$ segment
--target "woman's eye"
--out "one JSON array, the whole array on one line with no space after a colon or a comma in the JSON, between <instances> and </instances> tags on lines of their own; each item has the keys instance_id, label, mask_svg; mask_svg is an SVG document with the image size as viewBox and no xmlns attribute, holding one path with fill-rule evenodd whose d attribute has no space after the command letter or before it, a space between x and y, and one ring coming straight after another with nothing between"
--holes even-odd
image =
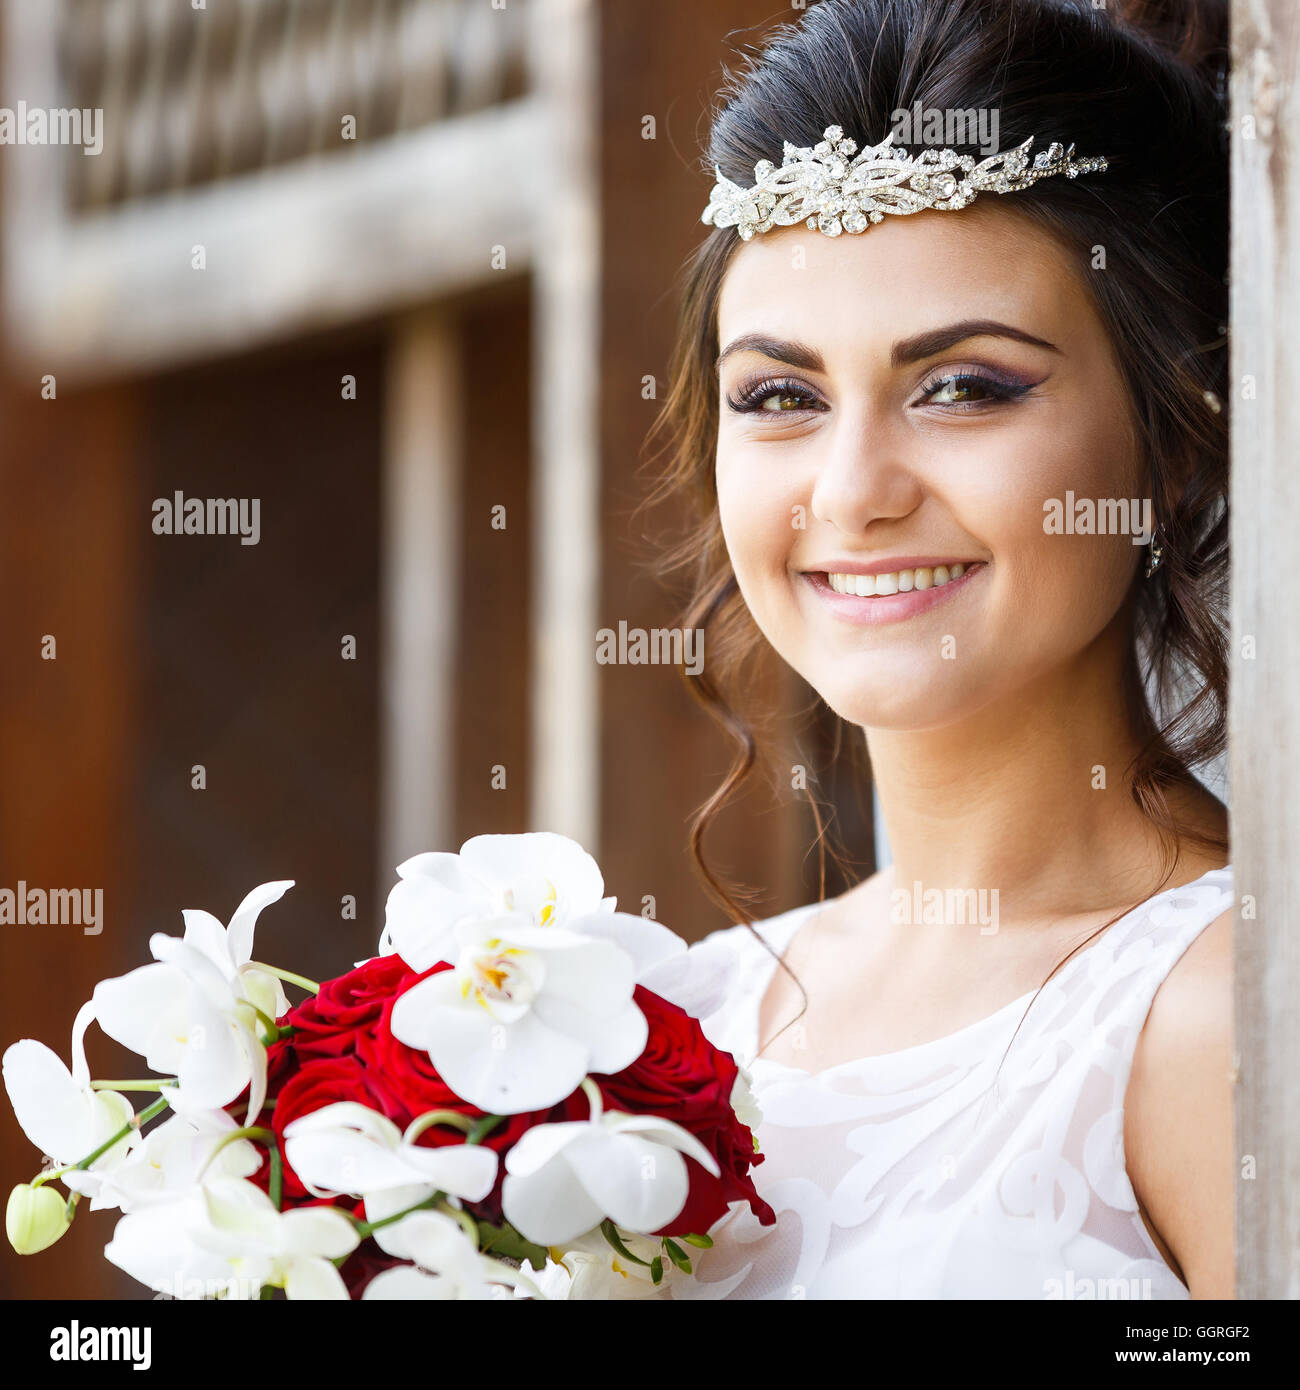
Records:
<instances>
[{"instance_id":1,"label":"woman's eye","mask_svg":"<svg viewBox=\"0 0 1300 1390\"><path fill-rule=\"evenodd\" d=\"M988 402L1014 399L1030 389L1029 383L1003 382L982 375L957 373L943 377L923 389L923 399L926 404L951 405L976 405Z\"/></svg>"},{"instance_id":2,"label":"woman's eye","mask_svg":"<svg viewBox=\"0 0 1300 1390\"><path fill-rule=\"evenodd\" d=\"M812 408L817 404L813 398L803 393L788 391L771 392L762 398L760 409L771 412L795 411Z\"/></svg>"},{"instance_id":3,"label":"woman's eye","mask_svg":"<svg viewBox=\"0 0 1300 1390\"><path fill-rule=\"evenodd\" d=\"M740 390L736 395L728 397L728 403L733 410L739 413L798 413L821 409L822 404L819 398L793 384L768 381Z\"/></svg>"}]
</instances>

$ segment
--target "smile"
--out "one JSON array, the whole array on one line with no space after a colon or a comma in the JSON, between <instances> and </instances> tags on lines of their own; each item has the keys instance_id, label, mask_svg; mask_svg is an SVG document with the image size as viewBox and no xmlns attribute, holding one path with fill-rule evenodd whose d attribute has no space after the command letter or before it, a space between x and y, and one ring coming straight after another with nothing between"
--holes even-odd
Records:
<instances>
[{"instance_id":1,"label":"smile","mask_svg":"<svg viewBox=\"0 0 1300 1390\"><path fill-rule=\"evenodd\" d=\"M910 618L949 600L965 589L988 567L985 561L953 561L905 566L895 570L870 573L834 570L804 572L802 577L838 619L859 625L878 625Z\"/></svg>"},{"instance_id":2,"label":"smile","mask_svg":"<svg viewBox=\"0 0 1300 1390\"><path fill-rule=\"evenodd\" d=\"M959 561L950 565L926 566L876 574L828 573L826 577L831 588L842 594L855 594L860 597L881 596L926 590L932 587L941 587L953 580L959 579L967 567Z\"/></svg>"}]
</instances>

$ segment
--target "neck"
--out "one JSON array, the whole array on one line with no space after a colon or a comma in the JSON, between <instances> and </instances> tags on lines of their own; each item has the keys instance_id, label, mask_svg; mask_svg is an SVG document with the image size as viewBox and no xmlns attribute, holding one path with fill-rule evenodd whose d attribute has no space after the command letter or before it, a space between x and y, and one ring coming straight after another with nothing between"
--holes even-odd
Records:
<instances>
[{"instance_id":1,"label":"neck","mask_svg":"<svg viewBox=\"0 0 1300 1390\"><path fill-rule=\"evenodd\" d=\"M1129 639L1126 616L1118 619L1067 667L1046 673L1007 698L991 702L955 724L918 733L868 729L866 739L893 860L893 885L907 887L997 889L1004 911L1028 917L1069 905L1086 912L1157 891L1150 866L1159 853L1159 834L1131 799L1129 767L1142 742L1123 689L1125 655Z\"/></svg>"}]
</instances>

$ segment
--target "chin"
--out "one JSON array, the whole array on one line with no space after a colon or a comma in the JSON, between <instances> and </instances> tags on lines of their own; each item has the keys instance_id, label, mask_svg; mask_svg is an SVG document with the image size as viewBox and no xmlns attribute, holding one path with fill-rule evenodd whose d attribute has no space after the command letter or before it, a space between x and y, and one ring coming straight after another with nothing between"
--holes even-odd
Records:
<instances>
[{"instance_id":1,"label":"chin","mask_svg":"<svg viewBox=\"0 0 1300 1390\"><path fill-rule=\"evenodd\" d=\"M951 672L931 672L929 679L914 678L903 683L890 681L888 686L882 685L878 672L861 683L846 685L841 675L831 682L814 686L825 703L844 721L864 728L906 732L920 732L943 727L969 715L976 706L975 693L965 680L954 682Z\"/></svg>"}]
</instances>

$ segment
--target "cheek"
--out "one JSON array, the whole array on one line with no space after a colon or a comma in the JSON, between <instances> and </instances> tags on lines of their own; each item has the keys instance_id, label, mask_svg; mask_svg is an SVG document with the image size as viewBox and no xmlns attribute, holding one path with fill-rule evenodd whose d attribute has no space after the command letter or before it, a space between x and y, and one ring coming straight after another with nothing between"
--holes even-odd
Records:
<instances>
[{"instance_id":1,"label":"cheek","mask_svg":"<svg viewBox=\"0 0 1300 1390\"><path fill-rule=\"evenodd\" d=\"M787 472L767 471L729 450L720 447L717 460L716 483L720 520L728 551L742 591L784 573L792 542L794 510L798 497Z\"/></svg>"},{"instance_id":2,"label":"cheek","mask_svg":"<svg viewBox=\"0 0 1300 1390\"><path fill-rule=\"evenodd\" d=\"M1025 631L1053 645L1089 640L1109 622L1127 594L1141 552L1128 534L1063 534L1048 526L1046 503L1067 504L1069 494L1096 503L1105 499L1137 498L1137 469L1132 441L1122 430L1103 426L1095 431L1073 431L1065 448L1061 436L1038 441L1040 448L1027 454L1023 468L1008 471L1016 485L1005 487L1000 498L981 498L990 545L1013 562L1003 568L1010 608Z\"/></svg>"}]
</instances>

